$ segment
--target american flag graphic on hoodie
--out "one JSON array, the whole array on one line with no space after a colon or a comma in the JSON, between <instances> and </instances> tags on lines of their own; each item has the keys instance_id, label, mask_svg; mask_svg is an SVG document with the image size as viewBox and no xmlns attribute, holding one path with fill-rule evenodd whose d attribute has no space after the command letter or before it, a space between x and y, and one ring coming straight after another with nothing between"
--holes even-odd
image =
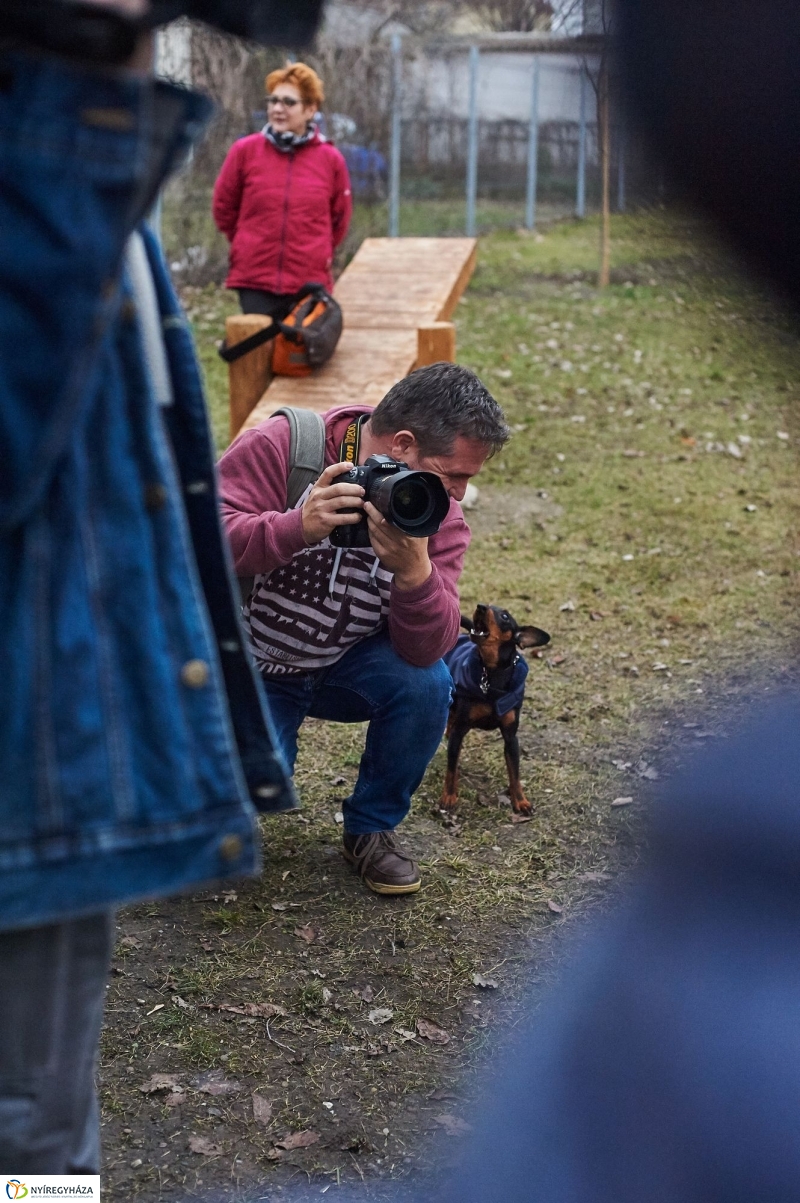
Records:
<instances>
[{"instance_id":1,"label":"american flag graphic on hoodie","mask_svg":"<svg viewBox=\"0 0 800 1203\"><path fill-rule=\"evenodd\" d=\"M298 552L288 564L256 577L250 600L243 612L255 661L264 674L288 674L312 671L334 664L355 643L379 631L385 624L389 611L390 588L393 574L382 567L371 548L337 549L327 540ZM303 505L307 493L297 503Z\"/></svg>"}]
</instances>

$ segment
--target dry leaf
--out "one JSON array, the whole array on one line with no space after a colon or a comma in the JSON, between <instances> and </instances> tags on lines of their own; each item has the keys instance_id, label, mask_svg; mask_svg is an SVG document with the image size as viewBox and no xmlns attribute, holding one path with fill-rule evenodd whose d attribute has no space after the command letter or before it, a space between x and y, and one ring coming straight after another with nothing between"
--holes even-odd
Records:
<instances>
[{"instance_id":1,"label":"dry leaf","mask_svg":"<svg viewBox=\"0 0 800 1203\"><path fill-rule=\"evenodd\" d=\"M561 612L574 612L576 608L575 603L573 599L569 599L558 607Z\"/></svg>"},{"instance_id":2,"label":"dry leaf","mask_svg":"<svg viewBox=\"0 0 800 1203\"><path fill-rule=\"evenodd\" d=\"M268 1151L266 1155L267 1159L273 1161L277 1161L281 1159L284 1155L283 1150L273 1147Z\"/></svg>"},{"instance_id":3,"label":"dry leaf","mask_svg":"<svg viewBox=\"0 0 800 1203\"><path fill-rule=\"evenodd\" d=\"M219 1156L222 1152L222 1146L214 1143L209 1139L205 1137L196 1135L190 1135L188 1139L188 1147L190 1151L205 1156Z\"/></svg>"},{"instance_id":4,"label":"dry leaf","mask_svg":"<svg viewBox=\"0 0 800 1203\"><path fill-rule=\"evenodd\" d=\"M143 1093L150 1094L165 1090L172 1090L178 1086L184 1074L180 1074L154 1073L147 1082L139 1086L139 1090Z\"/></svg>"},{"instance_id":5,"label":"dry leaf","mask_svg":"<svg viewBox=\"0 0 800 1203\"><path fill-rule=\"evenodd\" d=\"M256 1092L252 1094L253 1117L255 1122L264 1126L268 1125L272 1117L272 1102Z\"/></svg>"},{"instance_id":6,"label":"dry leaf","mask_svg":"<svg viewBox=\"0 0 800 1203\"><path fill-rule=\"evenodd\" d=\"M174 1107L179 1105L186 1101L188 1097L187 1093L179 1087L171 1093L165 1098L164 1102L167 1107Z\"/></svg>"},{"instance_id":7,"label":"dry leaf","mask_svg":"<svg viewBox=\"0 0 800 1203\"><path fill-rule=\"evenodd\" d=\"M515 813L513 813L511 817L511 824L517 824L532 822L532 816Z\"/></svg>"},{"instance_id":8,"label":"dry leaf","mask_svg":"<svg viewBox=\"0 0 800 1203\"><path fill-rule=\"evenodd\" d=\"M313 942L317 939L319 933L311 924L307 924L294 929L294 934L299 938L309 944Z\"/></svg>"},{"instance_id":9,"label":"dry leaf","mask_svg":"<svg viewBox=\"0 0 800 1203\"><path fill-rule=\"evenodd\" d=\"M634 800L632 796L621 796L614 799L611 804L612 807L623 807L632 804Z\"/></svg>"},{"instance_id":10,"label":"dry leaf","mask_svg":"<svg viewBox=\"0 0 800 1203\"><path fill-rule=\"evenodd\" d=\"M552 899L547 901L547 906L550 911L555 914L562 914L563 910L562 906L557 903Z\"/></svg>"},{"instance_id":11,"label":"dry leaf","mask_svg":"<svg viewBox=\"0 0 800 1203\"><path fill-rule=\"evenodd\" d=\"M434 1044L445 1045L450 1043L451 1037L445 1030L435 1023L426 1019L417 1019L416 1024L416 1028L419 1036Z\"/></svg>"},{"instance_id":12,"label":"dry leaf","mask_svg":"<svg viewBox=\"0 0 800 1203\"><path fill-rule=\"evenodd\" d=\"M367 985L360 992L356 990L355 992L365 1003L371 1003L375 997L371 986Z\"/></svg>"},{"instance_id":13,"label":"dry leaf","mask_svg":"<svg viewBox=\"0 0 800 1203\"><path fill-rule=\"evenodd\" d=\"M119 946L122 947L137 949L141 946L141 941L133 936L124 936L119 942Z\"/></svg>"},{"instance_id":14,"label":"dry leaf","mask_svg":"<svg viewBox=\"0 0 800 1203\"><path fill-rule=\"evenodd\" d=\"M439 1116L435 1117L435 1122L441 1126L449 1136L460 1136L471 1130L471 1125L459 1117L449 1114L444 1114Z\"/></svg>"},{"instance_id":15,"label":"dry leaf","mask_svg":"<svg viewBox=\"0 0 800 1203\"><path fill-rule=\"evenodd\" d=\"M253 1018L270 1018L278 1016L286 1016L286 1009L279 1005L268 1003L245 1003L240 1005L230 1004L219 1004L207 1003L199 1005L201 1009L206 1009L235 1014Z\"/></svg>"},{"instance_id":16,"label":"dry leaf","mask_svg":"<svg viewBox=\"0 0 800 1203\"><path fill-rule=\"evenodd\" d=\"M221 1096L240 1092L242 1088L240 1082L225 1077L223 1072L219 1070L211 1070L199 1076L195 1081L195 1087L199 1093L207 1094L213 1097Z\"/></svg>"},{"instance_id":17,"label":"dry leaf","mask_svg":"<svg viewBox=\"0 0 800 1203\"><path fill-rule=\"evenodd\" d=\"M546 660L550 667L556 667L564 663L566 659L566 654L558 654Z\"/></svg>"},{"instance_id":18,"label":"dry leaf","mask_svg":"<svg viewBox=\"0 0 800 1203\"><path fill-rule=\"evenodd\" d=\"M307 1147L318 1142L320 1137L318 1132L311 1130L304 1130L292 1133L289 1133L280 1140L274 1142L276 1148L286 1150L290 1150Z\"/></svg>"},{"instance_id":19,"label":"dry leaf","mask_svg":"<svg viewBox=\"0 0 800 1203\"><path fill-rule=\"evenodd\" d=\"M287 904L279 902L274 902L271 904L271 908L275 911L280 912L287 910Z\"/></svg>"},{"instance_id":20,"label":"dry leaf","mask_svg":"<svg viewBox=\"0 0 800 1203\"><path fill-rule=\"evenodd\" d=\"M407 1042L416 1038L416 1032L400 1027L393 1028L393 1032L400 1037L403 1042Z\"/></svg>"},{"instance_id":21,"label":"dry leaf","mask_svg":"<svg viewBox=\"0 0 800 1203\"><path fill-rule=\"evenodd\" d=\"M384 1024L390 1021L393 1017L393 1011L388 1008L377 1008L370 1011L368 1015L369 1022L376 1025Z\"/></svg>"},{"instance_id":22,"label":"dry leaf","mask_svg":"<svg viewBox=\"0 0 800 1203\"><path fill-rule=\"evenodd\" d=\"M185 1001L182 997L175 995L172 998L172 1002L179 1008L183 1010L194 1010L193 1006Z\"/></svg>"},{"instance_id":23,"label":"dry leaf","mask_svg":"<svg viewBox=\"0 0 800 1203\"><path fill-rule=\"evenodd\" d=\"M347 782L346 776L338 775L332 779L332 786L338 786L345 785Z\"/></svg>"},{"instance_id":24,"label":"dry leaf","mask_svg":"<svg viewBox=\"0 0 800 1203\"><path fill-rule=\"evenodd\" d=\"M591 611L589 616L591 621L598 621L603 620L607 616L604 612L598 611Z\"/></svg>"},{"instance_id":25,"label":"dry leaf","mask_svg":"<svg viewBox=\"0 0 800 1203\"><path fill-rule=\"evenodd\" d=\"M478 973L472 974L472 981L475 986L484 989L498 989L498 984L494 979L485 977Z\"/></svg>"}]
</instances>

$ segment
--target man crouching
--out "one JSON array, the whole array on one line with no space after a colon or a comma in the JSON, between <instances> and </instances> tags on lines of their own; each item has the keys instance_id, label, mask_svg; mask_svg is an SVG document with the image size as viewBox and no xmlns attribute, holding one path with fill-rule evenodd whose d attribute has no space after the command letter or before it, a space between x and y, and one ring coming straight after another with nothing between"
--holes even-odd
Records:
<instances>
[{"instance_id":1,"label":"man crouching","mask_svg":"<svg viewBox=\"0 0 800 1203\"><path fill-rule=\"evenodd\" d=\"M459 505L469 481L509 436L501 408L473 373L455 364L440 363L419 369L393 386L376 408L348 405L325 413L325 468L316 483L287 511L287 486L290 470L289 420L279 414L239 437L219 462L224 518L238 575L256 578L243 612L256 662L261 670L279 742L289 767L294 770L298 730L306 716L341 722L370 722L355 789L344 803L343 852L371 890L388 895L410 894L421 887L417 864L399 846L393 833L404 818L445 728L452 682L441 657L457 642L460 614L457 585L470 535ZM439 476L450 498L449 512L437 533L428 538L407 537L364 498L360 485L336 482L341 473L379 453ZM371 546L339 549L329 541L336 526L358 522L366 511Z\"/></svg>"}]
</instances>

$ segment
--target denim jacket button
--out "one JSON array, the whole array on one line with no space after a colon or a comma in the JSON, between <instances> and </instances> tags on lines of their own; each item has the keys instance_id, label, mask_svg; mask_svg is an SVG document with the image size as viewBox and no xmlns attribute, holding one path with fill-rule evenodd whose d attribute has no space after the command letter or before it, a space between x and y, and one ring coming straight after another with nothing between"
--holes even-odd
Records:
<instances>
[{"instance_id":1,"label":"denim jacket button","mask_svg":"<svg viewBox=\"0 0 800 1203\"><path fill-rule=\"evenodd\" d=\"M209 666L207 662L201 659L193 659L186 662L183 666L180 674L183 684L192 689L199 689L204 687L208 683L209 677Z\"/></svg>"},{"instance_id":2,"label":"denim jacket button","mask_svg":"<svg viewBox=\"0 0 800 1203\"><path fill-rule=\"evenodd\" d=\"M235 834L230 834L223 837L219 846L219 853L222 860L229 863L239 859L243 851L243 845L241 837Z\"/></svg>"},{"instance_id":3,"label":"denim jacket button","mask_svg":"<svg viewBox=\"0 0 800 1203\"><path fill-rule=\"evenodd\" d=\"M144 489L144 500L146 509L150 511L156 511L162 508L166 502L168 494L166 486L158 482L151 482L146 485Z\"/></svg>"}]
</instances>

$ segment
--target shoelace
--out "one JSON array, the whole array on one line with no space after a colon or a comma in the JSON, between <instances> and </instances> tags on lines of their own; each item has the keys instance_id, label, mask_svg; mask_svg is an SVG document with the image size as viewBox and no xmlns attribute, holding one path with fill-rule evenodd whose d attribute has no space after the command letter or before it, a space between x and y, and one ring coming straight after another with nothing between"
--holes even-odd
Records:
<instances>
[{"instance_id":1,"label":"shoelace","mask_svg":"<svg viewBox=\"0 0 800 1203\"><path fill-rule=\"evenodd\" d=\"M357 843L352 852L359 874L363 877L365 873L375 862L384 848L413 866L413 859L398 850L393 837L390 832L376 832L360 838L366 840L359 850Z\"/></svg>"}]
</instances>

